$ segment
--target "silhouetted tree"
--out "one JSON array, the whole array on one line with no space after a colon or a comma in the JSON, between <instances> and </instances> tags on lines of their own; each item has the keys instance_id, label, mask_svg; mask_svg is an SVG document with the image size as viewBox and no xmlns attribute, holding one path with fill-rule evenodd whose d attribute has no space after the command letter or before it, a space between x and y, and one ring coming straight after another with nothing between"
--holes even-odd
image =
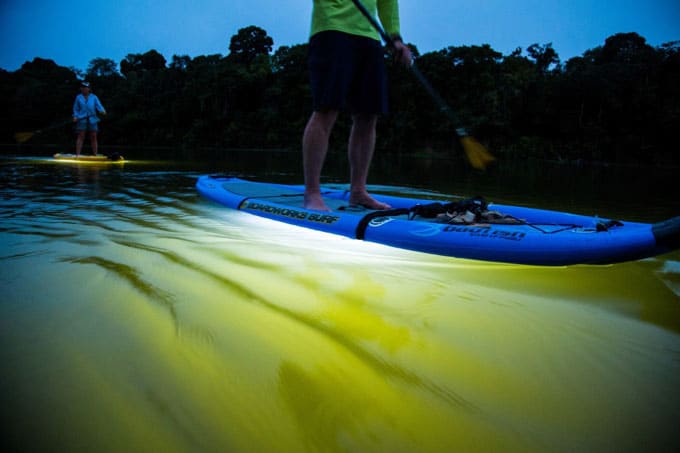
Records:
<instances>
[{"instance_id":1,"label":"silhouetted tree","mask_svg":"<svg viewBox=\"0 0 680 453\"><path fill-rule=\"evenodd\" d=\"M119 75L116 64L113 60L105 58L96 58L91 60L86 71L86 77L90 79L94 77L110 77Z\"/></svg>"},{"instance_id":2,"label":"silhouetted tree","mask_svg":"<svg viewBox=\"0 0 680 453\"><path fill-rule=\"evenodd\" d=\"M164 69L166 65L166 61L164 57L155 50L151 50L143 54L129 54L120 62L121 73L126 76L131 72L136 71L151 71Z\"/></svg>"},{"instance_id":3,"label":"silhouetted tree","mask_svg":"<svg viewBox=\"0 0 680 453\"><path fill-rule=\"evenodd\" d=\"M527 49L527 51L530 56L535 62L538 71L545 74L550 68L553 65L559 64L560 61L557 53L553 48L551 43L542 46L536 43L531 45Z\"/></svg>"},{"instance_id":4,"label":"silhouetted tree","mask_svg":"<svg viewBox=\"0 0 680 453\"><path fill-rule=\"evenodd\" d=\"M267 55L271 52L274 43L272 38L268 36L265 30L255 26L249 26L239 30L237 34L231 37L229 48L230 56L235 62L249 64L253 62L258 55Z\"/></svg>"}]
</instances>

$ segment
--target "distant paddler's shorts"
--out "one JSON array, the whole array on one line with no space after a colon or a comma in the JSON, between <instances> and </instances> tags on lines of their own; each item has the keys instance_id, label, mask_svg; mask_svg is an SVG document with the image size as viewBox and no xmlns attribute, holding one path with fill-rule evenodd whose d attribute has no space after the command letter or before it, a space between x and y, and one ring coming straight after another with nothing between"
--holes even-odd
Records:
<instances>
[{"instance_id":1,"label":"distant paddler's shorts","mask_svg":"<svg viewBox=\"0 0 680 453\"><path fill-rule=\"evenodd\" d=\"M88 119L87 118L85 119L81 119L76 122L75 130L78 132L87 131L94 132L98 132L98 126L97 122L92 122Z\"/></svg>"},{"instance_id":2,"label":"distant paddler's shorts","mask_svg":"<svg viewBox=\"0 0 680 453\"><path fill-rule=\"evenodd\" d=\"M314 111L342 110L346 109L353 113L385 114L388 110L386 71L384 63L384 52L380 41L366 37L358 36L336 31L324 31L316 34L310 38L308 60Z\"/></svg>"}]
</instances>

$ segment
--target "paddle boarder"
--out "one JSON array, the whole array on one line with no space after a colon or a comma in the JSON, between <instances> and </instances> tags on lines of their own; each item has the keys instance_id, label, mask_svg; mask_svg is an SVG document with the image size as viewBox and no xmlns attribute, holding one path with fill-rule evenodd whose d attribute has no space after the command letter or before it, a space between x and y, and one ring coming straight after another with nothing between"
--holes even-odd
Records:
<instances>
[{"instance_id":1,"label":"paddle boarder","mask_svg":"<svg viewBox=\"0 0 680 453\"><path fill-rule=\"evenodd\" d=\"M76 147L76 156L79 157L81 152L86 132L89 132L90 142L92 149L93 155L97 155L98 149L97 135L99 119L97 113L106 115L106 111L97 96L91 92L91 88L89 82L83 81L80 85L81 93L76 96L73 107L73 120L77 134Z\"/></svg>"},{"instance_id":2,"label":"paddle boarder","mask_svg":"<svg viewBox=\"0 0 680 453\"><path fill-rule=\"evenodd\" d=\"M359 205L372 209L386 209L391 207L372 198L366 188L368 173L374 150L378 115L387 113L387 86L382 47L379 34L357 7L352 0L313 0L313 7L308 59L313 103L313 112L306 126L303 136L303 160L305 187L305 208L314 210L329 211L320 194L320 176L328 148L330 135L340 110L348 110L352 116L352 125L348 145L348 155L350 166L350 204ZM363 4L370 13L379 17L382 24L393 40L395 58L407 67L411 65L412 55L410 49L401 40L398 0L363 0Z\"/></svg>"}]
</instances>

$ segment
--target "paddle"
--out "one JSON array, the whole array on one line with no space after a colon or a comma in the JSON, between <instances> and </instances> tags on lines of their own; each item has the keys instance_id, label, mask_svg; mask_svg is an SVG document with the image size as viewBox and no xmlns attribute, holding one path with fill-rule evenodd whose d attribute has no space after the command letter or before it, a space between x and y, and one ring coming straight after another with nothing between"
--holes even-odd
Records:
<instances>
[{"instance_id":1,"label":"paddle","mask_svg":"<svg viewBox=\"0 0 680 453\"><path fill-rule=\"evenodd\" d=\"M71 119L52 125L48 127L31 132L18 132L13 135L17 143L24 143L32 138L34 135L39 134L45 131L51 130L57 128L62 127L73 122L72 117ZM79 119L81 120L89 118L92 114L87 116Z\"/></svg>"},{"instance_id":2,"label":"paddle","mask_svg":"<svg viewBox=\"0 0 680 453\"><path fill-rule=\"evenodd\" d=\"M476 169L483 170L496 159L484 146L471 136L468 133L466 129L462 127L455 128L455 134L459 139L464 150L468 161L471 166ZM415 62L411 62L410 68L416 77L435 102L441 111L448 116L453 123L457 123L457 119L452 109L441 96L432 86L415 64ZM369 21L376 30L381 36L386 45L391 48L394 48L394 39L388 35L376 19L365 7L359 0L351 0L354 4Z\"/></svg>"}]
</instances>

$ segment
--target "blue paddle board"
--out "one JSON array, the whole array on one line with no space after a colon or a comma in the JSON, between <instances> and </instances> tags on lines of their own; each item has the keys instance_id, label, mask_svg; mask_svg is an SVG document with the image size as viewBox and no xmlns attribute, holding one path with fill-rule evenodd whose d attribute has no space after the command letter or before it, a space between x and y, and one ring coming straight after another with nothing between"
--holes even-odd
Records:
<instances>
[{"instance_id":1,"label":"blue paddle board","mask_svg":"<svg viewBox=\"0 0 680 453\"><path fill-rule=\"evenodd\" d=\"M482 205L485 215L475 216L473 212L453 213L443 212L433 215L431 207L442 208L435 200L383 195L373 195L376 199L393 207L389 210L377 211L349 205L349 192L325 187L322 196L332 212L322 212L305 209L303 205L304 186L255 182L237 178L205 175L198 179L196 187L203 196L229 208L273 220L311 229L411 250L453 257L498 262L553 266L580 264L608 264L640 259L665 253L680 247L680 216L655 224L621 221L548 210L490 203Z\"/></svg>"}]
</instances>

